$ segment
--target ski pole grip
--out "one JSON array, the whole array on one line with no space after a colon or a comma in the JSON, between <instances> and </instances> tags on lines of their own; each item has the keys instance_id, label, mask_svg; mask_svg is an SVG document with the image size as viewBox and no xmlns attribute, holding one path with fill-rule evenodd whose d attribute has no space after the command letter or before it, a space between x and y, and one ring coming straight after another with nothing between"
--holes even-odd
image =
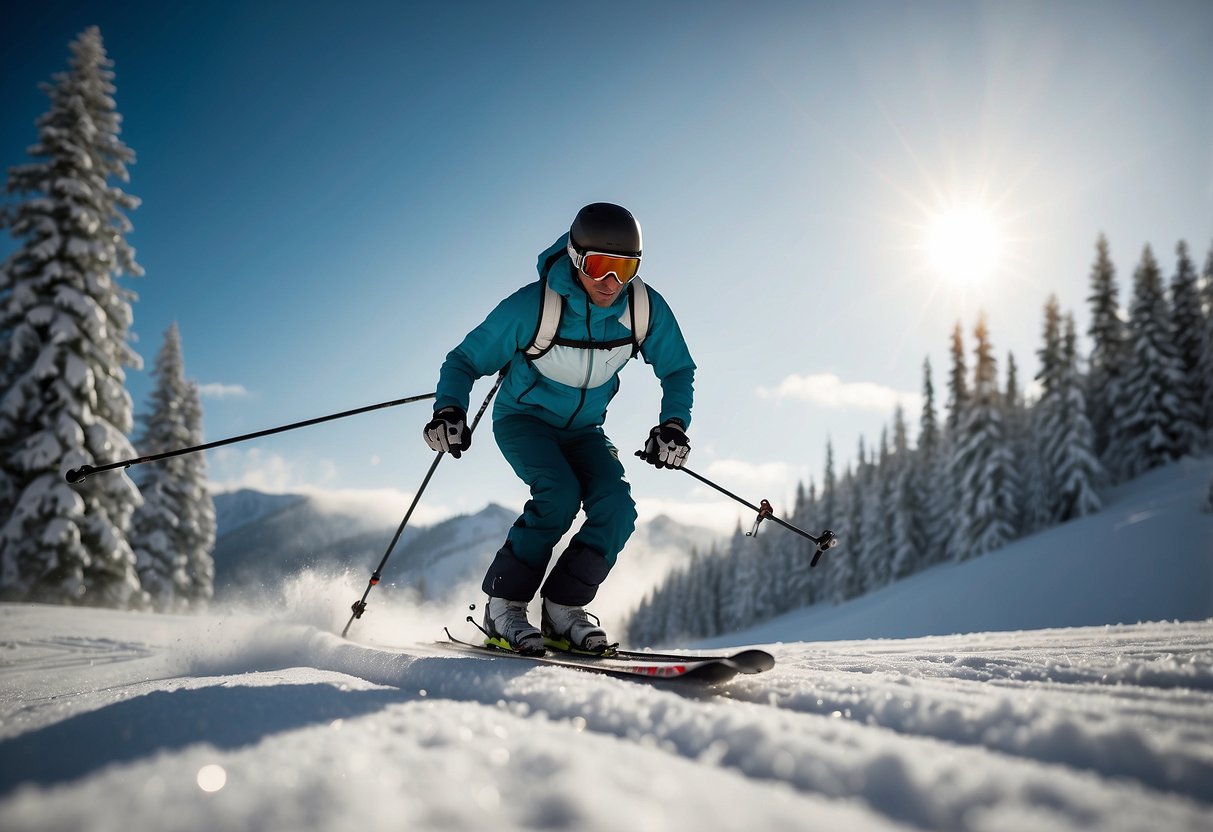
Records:
<instances>
[{"instance_id":1,"label":"ski pole grip","mask_svg":"<svg viewBox=\"0 0 1213 832\"><path fill-rule=\"evenodd\" d=\"M66 481L70 484L75 484L80 482L96 471L96 469L86 464L74 469L70 469L65 476Z\"/></svg>"}]
</instances>

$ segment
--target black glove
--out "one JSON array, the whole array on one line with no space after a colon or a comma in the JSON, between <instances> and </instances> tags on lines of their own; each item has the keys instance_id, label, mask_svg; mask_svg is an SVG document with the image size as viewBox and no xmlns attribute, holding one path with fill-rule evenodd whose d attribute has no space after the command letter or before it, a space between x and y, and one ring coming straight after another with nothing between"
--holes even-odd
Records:
<instances>
[{"instance_id":1,"label":"black glove","mask_svg":"<svg viewBox=\"0 0 1213 832\"><path fill-rule=\"evenodd\" d=\"M690 450L689 440L679 421L669 420L664 423L651 429L649 437L644 449L644 460L660 468L682 468Z\"/></svg>"},{"instance_id":2,"label":"black glove","mask_svg":"<svg viewBox=\"0 0 1213 832\"><path fill-rule=\"evenodd\" d=\"M434 417L425 427L423 435L427 444L432 450L449 453L456 459L460 458L462 453L471 447L471 432L466 422L466 412L458 406L449 406L435 412Z\"/></svg>"}]
</instances>

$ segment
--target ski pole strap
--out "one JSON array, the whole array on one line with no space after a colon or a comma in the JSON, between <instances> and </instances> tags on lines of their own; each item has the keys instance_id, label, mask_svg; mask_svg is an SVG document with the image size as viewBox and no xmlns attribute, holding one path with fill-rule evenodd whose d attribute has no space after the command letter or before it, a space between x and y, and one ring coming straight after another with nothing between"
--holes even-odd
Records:
<instances>
[{"instance_id":1,"label":"ski pole strap","mask_svg":"<svg viewBox=\"0 0 1213 832\"><path fill-rule=\"evenodd\" d=\"M773 516L773 508L767 500L763 499L761 501L757 516L751 531L747 533L747 536L757 536L760 524L763 520Z\"/></svg>"}]
</instances>

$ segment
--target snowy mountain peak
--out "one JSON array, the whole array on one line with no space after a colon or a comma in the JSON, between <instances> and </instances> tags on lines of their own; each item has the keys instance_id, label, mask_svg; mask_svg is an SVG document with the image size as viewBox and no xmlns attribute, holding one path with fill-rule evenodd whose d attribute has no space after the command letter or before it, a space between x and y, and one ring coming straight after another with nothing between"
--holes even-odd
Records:
<instances>
[{"instance_id":1,"label":"snowy mountain peak","mask_svg":"<svg viewBox=\"0 0 1213 832\"><path fill-rule=\"evenodd\" d=\"M225 534L274 514L305 499L303 496L295 494L269 494L249 489L239 490L215 494L213 498L216 511L216 519L220 535Z\"/></svg>"}]
</instances>

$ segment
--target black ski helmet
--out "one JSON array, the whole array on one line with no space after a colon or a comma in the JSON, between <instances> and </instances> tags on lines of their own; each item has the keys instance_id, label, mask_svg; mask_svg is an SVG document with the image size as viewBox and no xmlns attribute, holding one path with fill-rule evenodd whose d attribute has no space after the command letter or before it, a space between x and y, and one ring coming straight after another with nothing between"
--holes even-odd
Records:
<instances>
[{"instance_id":1,"label":"black ski helmet","mask_svg":"<svg viewBox=\"0 0 1213 832\"><path fill-rule=\"evenodd\" d=\"M639 257L642 252L641 230L638 222L627 209L615 204L602 202L587 205L578 212L570 229L570 244L581 254L590 251Z\"/></svg>"}]
</instances>

